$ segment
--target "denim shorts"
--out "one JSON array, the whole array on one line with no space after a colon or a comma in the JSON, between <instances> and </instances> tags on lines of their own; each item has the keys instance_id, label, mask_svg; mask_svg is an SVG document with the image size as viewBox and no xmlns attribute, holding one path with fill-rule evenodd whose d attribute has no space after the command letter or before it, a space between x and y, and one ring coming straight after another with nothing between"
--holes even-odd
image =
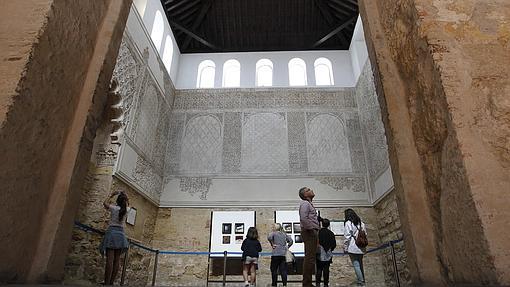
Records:
<instances>
[{"instance_id":1,"label":"denim shorts","mask_svg":"<svg viewBox=\"0 0 510 287\"><path fill-rule=\"evenodd\" d=\"M255 257L246 256L244 263L245 264L258 264L258 259L259 258Z\"/></svg>"}]
</instances>

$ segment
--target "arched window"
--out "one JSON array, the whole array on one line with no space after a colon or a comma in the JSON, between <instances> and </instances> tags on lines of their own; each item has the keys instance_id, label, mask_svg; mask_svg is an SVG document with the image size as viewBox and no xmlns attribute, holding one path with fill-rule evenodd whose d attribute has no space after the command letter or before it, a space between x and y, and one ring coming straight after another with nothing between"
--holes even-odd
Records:
<instances>
[{"instance_id":1,"label":"arched window","mask_svg":"<svg viewBox=\"0 0 510 287\"><path fill-rule=\"evenodd\" d=\"M289 61L288 65L289 71L289 85L292 86L306 86L307 84L306 65L304 61L302 59L298 58L294 58Z\"/></svg>"},{"instance_id":2,"label":"arched window","mask_svg":"<svg viewBox=\"0 0 510 287\"><path fill-rule=\"evenodd\" d=\"M171 68L173 53L173 43L170 36L168 35L167 34L165 42L164 51L163 55L162 60L169 74Z\"/></svg>"},{"instance_id":3,"label":"arched window","mask_svg":"<svg viewBox=\"0 0 510 287\"><path fill-rule=\"evenodd\" d=\"M326 58L318 58L314 63L315 75L316 81L316 85L334 85L334 81L333 77L331 61Z\"/></svg>"},{"instance_id":4,"label":"arched window","mask_svg":"<svg viewBox=\"0 0 510 287\"><path fill-rule=\"evenodd\" d=\"M157 51L159 52L163 38L164 28L164 24L162 15L160 11L156 11L156 15L155 16L151 33L151 38L155 46Z\"/></svg>"},{"instance_id":5,"label":"arched window","mask_svg":"<svg viewBox=\"0 0 510 287\"><path fill-rule=\"evenodd\" d=\"M209 60L205 60L200 63L198 67L197 82L197 88L214 88L215 70L215 64L213 61Z\"/></svg>"},{"instance_id":6,"label":"arched window","mask_svg":"<svg viewBox=\"0 0 510 287\"><path fill-rule=\"evenodd\" d=\"M227 61L226 61L223 66L223 79L222 83L223 87L239 87L240 85L240 65L239 61L232 59Z\"/></svg>"},{"instance_id":7,"label":"arched window","mask_svg":"<svg viewBox=\"0 0 510 287\"><path fill-rule=\"evenodd\" d=\"M266 59L260 59L256 64L256 85L259 86L272 86L273 64L270 60Z\"/></svg>"}]
</instances>

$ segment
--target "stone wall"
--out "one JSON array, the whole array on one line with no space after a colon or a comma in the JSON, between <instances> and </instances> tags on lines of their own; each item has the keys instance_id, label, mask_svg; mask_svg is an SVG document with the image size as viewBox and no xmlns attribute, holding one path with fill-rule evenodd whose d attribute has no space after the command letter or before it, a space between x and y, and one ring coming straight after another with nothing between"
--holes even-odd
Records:
<instances>
[{"instance_id":1,"label":"stone wall","mask_svg":"<svg viewBox=\"0 0 510 287\"><path fill-rule=\"evenodd\" d=\"M209 251L209 240L211 220L211 211L226 210L233 210L233 209L160 208L154 234L153 243L154 248L173 251ZM159 260L156 285L169 286L205 286L207 276L208 258L202 255L160 255ZM334 257L331 267L331 286L344 286L352 283L356 278L348 256ZM259 234L263 252L270 252L271 248L266 238L269 233L274 222L274 215L275 209L269 208L241 209L234 210L255 210L256 215L256 224ZM365 257L364 262L367 281L370 286L384 286L385 277L382 261L381 253L375 252ZM377 214L373 208L355 208L366 223L370 242L369 249L380 244L377 234ZM265 256L261 259L257 276L258 285L265 286L270 283L270 257ZM321 208L321 217L338 220L343 219L343 208ZM288 280L301 280L302 275L292 275ZM337 237L337 245L340 251L343 237ZM227 280L242 279L242 276L229 276ZM221 276L211 276L210 280L221 280Z\"/></svg>"},{"instance_id":2,"label":"stone wall","mask_svg":"<svg viewBox=\"0 0 510 287\"><path fill-rule=\"evenodd\" d=\"M394 190L376 204L374 208L377 216L377 232L381 242L389 242L395 240L403 239L403 234L401 228L401 224ZM404 286L410 286L411 284L409 270L407 263L407 256L404 244L402 241L394 245L396 261L400 284ZM388 286L397 286L396 275L394 271L394 265L391 250L390 248L381 251L385 274L385 279Z\"/></svg>"},{"instance_id":3,"label":"stone wall","mask_svg":"<svg viewBox=\"0 0 510 287\"><path fill-rule=\"evenodd\" d=\"M484 1L480 0L466 1L395 0L391 1L359 1L370 57L374 66L377 90L383 113L390 149L390 163L395 168L394 177L408 257L408 263L414 283L436 284L458 283L510 285L510 228L502 228L510 217L508 190L510 183L509 145L510 129L508 93L510 66L509 26L510 8L507 0Z\"/></svg>"},{"instance_id":4,"label":"stone wall","mask_svg":"<svg viewBox=\"0 0 510 287\"><path fill-rule=\"evenodd\" d=\"M130 202L130 206L136 208L137 214L134 225L126 224L125 231L130 240L146 246L151 246L155 227L158 209L153 203L142 196L135 190L116 178L111 179L111 175L99 175L101 171L96 168L95 173L91 170L84 189L80 206L80 213L75 220L100 230L106 230L110 214L103 208L102 203L108 196L110 191L101 187L111 185L111 191L122 191L127 192ZM105 259L100 254L98 249L102 239L101 235L75 228L73 232L73 239L71 248L66 262L64 284L97 285L104 281L104 273ZM125 284L136 286L149 285L151 280L149 266L154 257L151 253L132 246L129 252L129 256ZM120 271L117 278L117 285L120 281Z\"/></svg>"},{"instance_id":5,"label":"stone wall","mask_svg":"<svg viewBox=\"0 0 510 287\"><path fill-rule=\"evenodd\" d=\"M95 133L102 110L120 39L122 28L125 22L130 1L61 1L39 0L17 1L1 0L0 49L3 56L0 67L2 76L0 94L0 153L2 157L0 168L0 184L2 192L0 215L2 226L8 226L8 231L0 233L0 282L46 282L60 279L71 232L73 215L76 211L79 195L77 187L82 185Z\"/></svg>"}]
</instances>

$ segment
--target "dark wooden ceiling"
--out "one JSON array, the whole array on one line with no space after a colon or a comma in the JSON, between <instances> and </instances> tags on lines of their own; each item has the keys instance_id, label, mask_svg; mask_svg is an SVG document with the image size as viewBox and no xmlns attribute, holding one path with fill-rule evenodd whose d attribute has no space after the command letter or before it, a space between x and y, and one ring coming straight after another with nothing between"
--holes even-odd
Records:
<instances>
[{"instance_id":1,"label":"dark wooden ceiling","mask_svg":"<svg viewBox=\"0 0 510 287\"><path fill-rule=\"evenodd\" d=\"M322 50L345 50L349 48L358 13L357 0L161 0L181 53L234 52L263 51Z\"/></svg>"}]
</instances>

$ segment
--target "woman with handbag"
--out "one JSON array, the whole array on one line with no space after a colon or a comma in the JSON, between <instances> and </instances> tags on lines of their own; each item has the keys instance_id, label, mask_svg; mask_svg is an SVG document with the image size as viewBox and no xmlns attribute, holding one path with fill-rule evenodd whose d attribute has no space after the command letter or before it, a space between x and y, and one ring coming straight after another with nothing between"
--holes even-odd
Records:
<instances>
[{"instance_id":1,"label":"woman with handbag","mask_svg":"<svg viewBox=\"0 0 510 287\"><path fill-rule=\"evenodd\" d=\"M271 286L277 286L277 278L278 270L280 270L283 286L287 286L287 269L286 254L289 247L294 243L291 237L283 231L281 224L275 223L273 227L273 231L269 234L267 238L270 243L272 247L272 251L271 262L270 268L272 277L272 282Z\"/></svg>"},{"instance_id":2,"label":"woman with handbag","mask_svg":"<svg viewBox=\"0 0 510 287\"><path fill-rule=\"evenodd\" d=\"M354 268L357 279L357 286L365 286L365 276L363 266L363 256L365 252L366 243L366 233L365 224L361 220L359 216L351 209L345 209L344 234L344 252L348 253ZM364 237L365 242L361 243L360 242L361 237Z\"/></svg>"},{"instance_id":3,"label":"woman with handbag","mask_svg":"<svg viewBox=\"0 0 510 287\"><path fill-rule=\"evenodd\" d=\"M319 240L319 244L317 260L316 264L317 268L316 277L316 286L320 286L321 278L323 274L324 287L329 287L329 268L332 261L333 251L336 247L336 241L334 233L330 229L329 231L330 221L324 218L321 222L322 222L322 227L319 231L318 236Z\"/></svg>"}]
</instances>

